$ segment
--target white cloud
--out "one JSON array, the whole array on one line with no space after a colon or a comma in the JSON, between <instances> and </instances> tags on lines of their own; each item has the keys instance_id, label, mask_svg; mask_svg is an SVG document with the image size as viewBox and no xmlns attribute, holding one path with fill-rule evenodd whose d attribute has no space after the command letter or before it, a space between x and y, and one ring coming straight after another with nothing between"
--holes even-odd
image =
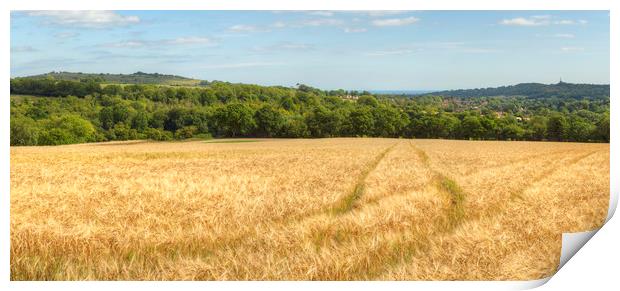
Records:
<instances>
[{"instance_id":1,"label":"white cloud","mask_svg":"<svg viewBox=\"0 0 620 291\"><path fill-rule=\"evenodd\" d=\"M215 42L210 39L210 38L194 36L189 36L187 37L181 37L173 39L147 40L130 40L122 41L111 43L104 44L104 46L118 48L139 48L148 47L150 48L171 45L215 45Z\"/></svg>"},{"instance_id":2,"label":"white cloud","mask_svg":"<svg viewBox=\"0 0 620 291\"><path fill-rule=\"evenodd\" d=\"M269 29L252 25L247 25L240 24L236 25L230 26L228 30L234 32L264 32L269 31Z\"/></svg>"},{"instance_id":3,"label":"white cloud","mask_svg":"<svg viewBox=\"0 0 620 291\"><path fill-rule=\"evenodd\" d=\"M408 17L406 18L400 18L384 19L380 19L374 20L371 22L373 25L382 27L387 26L400 26L407 25L415 23L419 21L419 19L415 17Z\"/></svg>"},{"instance_id":4,"label":"white cloud","mask_svg":"<svg viewBox=\"0 0 620 291\"><path fill-rule=\"evenodd\" d=\"M326 17L330 17L334 15L334 12L332 11L312 11L308 12L309 15L313 15Z\"/></svg>"},{"instance_id":5,"label":"white cloud","mask_svg":"<svg viewBox=\"0 0 620 291\"><path fill-rule=\"evenodd\" d=\"M291 43L284 43L279 46L279 48L289 50L306 50L314 48L312 46L307 44Z\"/></svg>"},{"instance_id":6,"label":"white cloud","mask_svg":"<svg viewBox=\"0 0 620 291\"><path fill-rule=\"evenodd\" d=\"M16 47L12 47L11 46L10 51L14 53L31 52L35 52L38 51L38 50L30 46L14 46Z\"/></svg>"},{"instance_id":7,"label":"white cloud","mask_svg":"<svg viewBox=\"0 0 620 291\"><path fill-rule=\"evenodd\" d=\"M115 26L123 26L140 23L140 18L136 16L125 16L112 11L99 11L77 10L68 10L66 11L35 11L27 12L27 15L45 18L45 22L58 25L77 27L94 28L99 28Z\"/></svg>"},{"instance_id":8,"label":"white cloud","mask_svg":"<svg viewBox=\"0 0 620 291\"><path fill-rule=\"evenodd\" d=\"M334 26L343 24L343 20L335 19L328 18L326 19L315 19L305 20L300 23L300 26L314 26L312 27L319 26Z\"/></svg>"},{"instance_id":9,"label":"white cloud","mask_svg":"<svg viewBox=\"0 0 620 291\"><path fill-rule=\"evenodd\" d=\"M368 30L365 28L350 28L346 27L348 28L344 28L344 32L347 33L360 33L365 32Z\"/></svg>"},{"instance_id":10,"label":"white cloud","mask_svg":"<svg viewBox=\"0 0 620 291\"><path fill-rule=\"evenodd\" d=\"M213 44L213 41L210 39L205 37L201 37L191 36L189 37L181 37L167 41L167 43L172 44L181 44L179 45L188 44Z\"/></svg>"},{"instance_id":11,"label":"white cloud","mask_svg":"<svg viewBox=\"0 0 620 291\"><path fill-rule=\"evenodd\" d=\"M575 25L579 24L584 25L588 23L588 21L586 20L580 19L582 20L562 20L554 21L554 24L561 25Z\"/></svg>"},{"instance_id":12,"label":"white cloud","mask_svg":"<svg viewBox=\"0 0 620 291\"><path fill-rule=\"evenodd\" d=\"M566 33L557 33L559 34L554 34L553 37L558 38L572 38L576 37L572 34Z\"/></svg>"},{"instance_id":13,"label":"white cloud","mask_svg":"<svg viewBox=\"0 0 620 291\"><path fill-rule=\"evenodd\" d=\"M246 62L242 63L235 63L219 64L203 66L202 68L207 69L230 69L239 68L256 67L260 67L273 66L282 65L282 63L264 62Z\"/></svg>"},{"instance_id":14,"label":"white cloud","mask_svg":"<svg viewBox=\"0 0 620 291\"><path fill-rule=\"evenodd\" d=\"M261 52L284 51L306 51L313 50L314 46L309 44L301 43L285 42L283 42L278 44L267 46L257 46L253 48L254 51Z\"/></svg>"},{"instance_id":15,"label":"white cloud","mask_svg":"<svg viewBox=\"0 0 620 291\"><path fill-rule=\"evenodd\" d=\"M366 13L371 17L382 17L392 15L396 15L405 13L408 11L404 11L386 10L378 10L374 11L368 11L364 12Z\"/></svg>"},{"instance_id":16,"label":"white cloud","mask_svg":"<svg viewBox=\"0 0 620 291\"><path fill-rule=\"evenodd\" d=\"M546 19L532 18L534 17L528 18L519 17L515 18L509 19L504 19L499 23L503 25L522 26L538 26L547 25L551 22L547 19Z\"/></svg>"},{"instance_id":17,"label":"white cloud","mask_svg":"<svg viewBox=\"0 0 620 291\"><path fill-rule=\"evenodd\" d=\"M536 19L543 20L547 19L551 19L551 16L549 15L533 15L535 16L531 16L531 18Z\"/></svg>"},{"instance_id":18,"label":"white cloud","mask_svg":"<svg viewBox=\"0 0 620 291\"><path fill-rule=\"evenodd\" d=\"M561 51L566 52L573 52L584 51L584 48L582 47L563 47L562 46Z\"/></svg>"},{"instance_id":19,"label":"white cloud","mask_svg":"<svg viewBox=\"0 0 620 291\"><path fill-rule=\"evenodd\" d=\"M427 42L425 43L417 43L392 49L371 52L363 53L367 56L380 56L403 55L427 51L448 51L458 53L479 54L500 52L500 50L482 47L473 47L463 42Z\"/></svg>"},{"instance_id":20,"label":"white cloud","mask_svg":"<svg viewBox=\"0 0 620 291\"><path fill-rule=\"evenodd\" d=\"M465 53L479 54L492 53L496 53L501 51L495 49L481 48L463 48L459 51Z\"/></svg>"},{"instance_id":21,"label":"white cloud","mask_svg":"<svg viewBox=\"0 0 620 291\"><path fill-rule=\"evenodd\" d=\"M553 24L556 25L566 25L587 24L587 20L576 20L566 19L552 20L553 17L549 15L534 15L536 16L531 16L527 18L523 17L519 17L515 18L501 20L499 23L503 25L522 26L545 26Z\"/></svg>"},{"instance_id":22,"label":"white cloud","mask_svg":"<svg viewBox=\"0 0 620 291\"><path fill-rule=\"evenodd\" d=\"M328 26L338 26L344 24L343 20L331 18L320 18L316 19L308 19L296 22L288 23L282 21L278 21L266 26L248 25L240 24L229 27L228 30L232 32L242 32L246 33L255 32L268 32L274 29L295 28L311 27Z\"/></svg>"},{"instance_id":23,"label":"white cloud","mask_svg":"<svg viewBox=\"0 0 620 291\"><path fill-rule=\"evenodd\" d=\"M380 56L399 55L410 54L415 52L415 50L411 49L398 49L396 50L389 50L370 52L364 54L367 56Z\"/></svg>"},{"instance_id":24,"label":"white cloud","mask_svg":"<svg viewBox=\"0 0 620 291\"><path fill-rule=\"evenodd\" d=\"M145 46L147 43L143 41L130 40L128 41L123 41L112 43L107 44L105 45L111 47L124 48L136 48Z\"/></svg>"},{"instance_id":25,"label":"white cloud","mask_svg":"<svg viewBox=\"0 0 620 291\"><path fill-rule=\"evenodd\" d=\"M282 28L286 27L286 24L283 22L279 21L274 23L270 26L272 27L275 28Z\"/></svg>"},{"instance_id":26,"label":"white cloud","mask_svg":"<svg viewBox=\"0 0 620 291\"><path fill-rule=\"evenodd\" d=\"M57 38L66 39L76 37L80 34L73 32L60 32L53 35Z\"/></svg>"}]
</instances>

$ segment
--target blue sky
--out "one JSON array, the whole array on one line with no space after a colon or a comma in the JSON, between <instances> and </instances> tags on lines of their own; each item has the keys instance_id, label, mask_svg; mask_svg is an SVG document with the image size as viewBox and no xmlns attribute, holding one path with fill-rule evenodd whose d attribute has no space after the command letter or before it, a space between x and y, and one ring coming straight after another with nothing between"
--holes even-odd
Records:
<instances>
[{"instance_id":1,"label":"blue sky","mask_svg":"<svg viewBox=\"0 0 620 291\"><path fill-rule=\"evenodd\" d=\"M413 89L448 89L496 86L528 82L556 83L561 77L564 81L578 83L609 83L609 13L605 11L252 11L12 11L11 16L11 76L15 77L55 71L76 71L98 73L132 73L138 71L174 74L201 79L260 84L292 86L301 83L325 89L406 90Z\"/></svg>"}]
</instances>

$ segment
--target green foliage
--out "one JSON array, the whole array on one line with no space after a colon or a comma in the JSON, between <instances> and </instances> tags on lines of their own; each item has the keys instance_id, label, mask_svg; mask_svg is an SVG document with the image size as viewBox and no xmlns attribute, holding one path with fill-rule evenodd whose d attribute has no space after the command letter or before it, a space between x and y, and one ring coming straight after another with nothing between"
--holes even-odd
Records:
<instances>
[{"instance_id":1,"label":"green foliage","mask_svg":"<svg viewBox=\"0 0 620 291\"><path fill-rule=\"evenodd\" d=\"M375 131L375 118L370 108L363 106L365 107L359 107L352 110L348 118L345 122L348 129L348 133L351 135L367 136L371 136Z\"/></svg>"},{"instance_id":2,"label":"green foliage","mask_svg":"<svg viewBox=\"0 0 620 291\"><path fill-rule=\"evenodd\" d=\"M28 117L16 117L10 119L10 145L37 145L39 140L40 129L34 120Z\"/></svg>"},{"instance_id":3,"label":"green foliage","mask_svg":"<svg viewBox=\"0 0 620 291\"><path fill-rule=\"evenodd\" d=\"M252 109L247 104L241 103L232 103L216 109L214 118L218 128L218 135L225 136L236 137L249 135L254 129L256 125L253 116Z\"/></svg>"},{"instance_id":4,"label":"green foliage","mask_svg":"<svg viewBox=\"0 0 620 291\"><path fill-rule=\"evenodd\" d=\"M513 140L609 141L609 98L605 90L591 89L588 96L557 95L557 89L552 97L534 92L538 86L519 86L520 90L527 87L536 98L520 96L506 97L491 96L487 97L448 98L428 95L410 98L401 96L373 95L369 93L342 90L324 91L305 85L296 88L270 87L214 81L201 83L201 87L181 87L147 84L121 85L100 84L96 79L60 80L55 75L42 78L17 78L11 80L11 92L30 95L11 95L11 145L54 145L97 141L138 139L165 140L215 136L220 137L282 137L293 138L355 136ZM562 90L585 90L586 86L562 83ZM344 96L359 96L355 102Z\"/></svg>"},{"instance_id":5,"label":"green foliage","mask_svg":"<svg viewBox=\"0 0 620 291\"><path fill-rule=\"evenodd\" d=\"M310 136L310 132L303 116L296 114L292 115L287 115L283 124L281 131L282 137L293 138L304 138Z\"/></svg>"},{"instance_id":6,"label":"green foliage","mask_svg":"<svg viewBox=\"0 0 620 291\"><path fill-rule=\"evenodd\" d=\"M398 109L391 106L383 105L374 108L372 112L374 120L374 136L387 137L396 137L400 135L403 129L409 122L408 116L401 113Z\"/></svg>"},{"instance_id":7,"label":"green foliage","mask_svg":"<svg viewBox=\"0 0 620 291\"><path fill-rule=\"evenodd\" d=\"M133 117L132 122L132 128L137 130L141 132L145 131L148 126L148 114L144 111L140 111Z\"/></svg>"},{"instance_id":8,"label":"green foliage","mask_svg":"<svg viewBox=\"0 0 620 291\"><path fill-rule=\"evenodd\" d=\"M610 140L610 119L609 112L607 112L604 117L600 119L601 120L597 122L595 134L597 139L601 139L605 141L605 142L609 142Z\"/></svg>"},{"instance_id":9,"label":"green foliage","mask_svg":"<svg viewBox=\"0 0 620 291\"><path fill-rule=\"evenodd\" d=\"M147 128L145 131L145 136L147 139L159 141L167 141L172 139L172 134L171 132L156 128Z\"/></svg>"},{"instance_id":10,"label":"green foliage","mask_svg":"<svg viewBox=\"0 0 620 291\"><path fill-rule=\"evenodd\" d=\"M178 129L175 133L175 138L178 139L185 139L192 138L197 131L198 131L198 128L195 126L188 126Z\"/></svg>"},{"instance_id":11,"label":"green foliage","mask_svg":"<svg viewBox=\"0 0 620 291\"><path fill-rule=\"evenodd\" d=\"M548 118L547 125L547 131L549 139L556 140L560 141L566 139L568 132L568 123L565 116L560 113L554 113Z\"/></svg>"},{"instance_id":12,"label":"green foliage","mask_svg":"<svg viewBox=\"0 0 620 291\"><path fill-rule=\"evenodd\" d=\"M128 125L124 123L120 122L120 123L115 124L114 128L109 131L110 139L117 140L131 140L138 139L138 131L132 128Z\"/></svg>"},{"instance_id":13,"label":"green foliage","mask_svg":"<svg viewBox=\"0 0 620 291\"><path fill-rule=\"evenodd\" d=\"M529 125L531 133L531 137L532 139L541 140L547 135L547 120L548 119L543 116L533 116L530 121Z\"/></svg>"},{"instance_id":14,"label":"green foliage","mask_svg":"<svg viewBox=\"0 0 620 291\"><path fill-rule=\"evenodd\" d=\"M306 117L306 123L312 137L330 137L337 136L340 130L342 123L342 116L333 111L329 110L324 107L315 107Z\"/></svg>"},{"instance_id":15,"label":"green foliage","mask_svg":"<svg viewBox=\"0 0 620 291\"><path fill-rule=\"evenodd\" d=\"M259 136L266 137L272 137L279 136L285 121L283 113L277 109L270 105L265 105L258 110L257 110L254 116L256 123L256 132Z\"/></svg>"},{"instance_id":16,"label":"green foliage","mask_svg":"<svg viewBox=\"0 0 620 291\"><path fill-rule=\"evenodd\" d=\"M95 128L89 121L84 119L77 115L71 114L60 116L53 116L52 118L40 121L40 125L42 128L41 133L39 137L38 144L45 145L58 145L65 144L82 143L96 141L95 134Z\"/></svg>"},{"instance_id":17,"label":"green foliage","mask_svg":"<svg viewBox=\"0 0 620 291\"><path fill-rule=\"evenodd\" d=\"M584 118L577 115L571 115L568 120L568 130L566 135L569 140L574 141L581 141L579 142L587 141L593 136L596 126L588 121Z\"/></svg>"},{"instance_id":18,"label":"green foliage","mask_svg":"<svg viewBox=\"0 0 620 291\"><path fill-rule=\"evenodd\" d=\"M375 107L379 104L377 100L374 96L364 95L366 96L360 96L357 101L357 103L361 105L365 105Z\"/></svg>"},{"instance_id":19,"label":"green foliage","mask_svg":"<svg viewBox=\"0 0 620 291\"><path fill-rule=\"evenodd\" d=\"M430 94L436 95L465 98L484 96L527 96L533 98L549 98L553 97L570 98L580 98L592 96L609 96L609 85L579 84L574 84L562 82L550 85L535 83L526 83L510 86L505 86L494 88L487 88L460 90L455 90L435 92Z\"/></svg>"},{"instance_id":20,"label":"green foliage","mask_svg":"<svg viewBox=\"0 0 620 291\"><path fill-rule=\"evenodd\" d=\"M482 137L485 131L485 129L482 125L479 118L477 116L469 115L462 120L461 127L461 136L466 138L473 139L478 139Z\"/></svg>"},{"instance_id":21,"label":"green foliage","mask_svg":"<svg viewBox=\"0 0 620 291\"><path fill-rule=\"evenodd\" d=\"M52 72L34 76L28 78L41 79L41 78L46 79L72 81L89 81L109 83L134 84L156 84L179 85L199 85L201 81L174 75L167 75L155 73L149 74L151 73L138 72L131 74L91 74L83 73L61 72Z\"/></svg>"}]
</instances>

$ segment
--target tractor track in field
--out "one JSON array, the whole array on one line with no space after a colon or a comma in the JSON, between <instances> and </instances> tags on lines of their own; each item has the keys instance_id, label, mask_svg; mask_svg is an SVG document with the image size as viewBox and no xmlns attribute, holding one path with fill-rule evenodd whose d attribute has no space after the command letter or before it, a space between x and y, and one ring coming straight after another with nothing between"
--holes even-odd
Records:
<instances>
[{"instance_id":1,"label":"tractor track in field","mask_svg":"<svg viewBox=\"0 0 620 291\"><path fill-rule=\"evenodd\" d=\"M548 153L544 153L527 156L522 159L516 159L512 161L502 164L495 165L475 170L467 171L469 172L464 173L463 177L467 177L482 173L483 172L504 168L517 164L525 162L529 162L538 158L551 156L562 155L568 154L577 151L569 149L570 150L561 150L553 151Z\"/></svg>"},{"instance_id":2,"label":"tractor track in field","mask_svg":"<svg viewBox=\"0 0 620 291\"><path fill-rule=\"evenodd\" d=\"M594 154L599 151L593 151L568 160L568 163L562 166L557 166L550 171L546 171L542 174L534 178L533 182L529 183L524 187L516 191L518 195L511 195L509 202L492 208L494 210L478 217L467 218L463 203L466 198L466 193L461 190L457 183L434 169L430 165L430 159L426 153L411 143L410 144L426 166L436 174L436 182L434 186L439 190L451 194L451 208L446 214L448 218L448 224L439 224L439 229L433 236L424 238L420 241L416 241L404 242L392 252L387 255L388 264L369 264L376 266L364 273L360 271L354 279L375 279L392 267L406 263L411 260L416 253L422 252L426 249L433 238L443 235L452 231L465 221L476 221L482 218L492 218L500 214L511 204L520 197L520 195L535 184L544 180L565 167L569 167ZM385 255L374 259L385 261L387 256Z\"/></svg>"},{"instance_id":3,"label":"tractor track in field","mask_svg":"<svg viewBox=\"0 0 620 291\"><path fill-rule=\"evenodd\" d=\"M285 227L291 224L301 222L323 215L329 215L335 219L339 216L355 209L356 203L362 196L365 190L365 180L384 158L398 143L395 143L384 150L380 153L369 163L363 168L365 168L357 179L353 188L348 194L332 205L321 209L304 213L290 217L283 217L263 222L262 226L272 226ZM227 239L219 239L208 244L202 249L208 253L212 253L222 249L232 249L236 248L255 236L254 230L248 230Z\"/></svg>"},{"instance_id":4,"label":"tractor track in field","mask_svg":"<svg viewBox=\"0 0 620 291\"><path fill-rule=\"evenodd\" d=\"M432 168L429 156L411 142L410 145L414 150L422 162L430 171L434 173L434 182L432 186L437 189L440 193L444 193L450 200L450 208L445 212L446 221L438 221L437 230L434 235L421 238L416 241L410 241L404 240L391 246L387 253L383 253L379 256L373 253L368 253L366 257L350 267L350 277L347 279L375 279L391 268L398 265L408 263L417 253L422 253L436 237L449 233L453 231L466 221L474 221L480 219L480 217L467 218L464 203L468 194L462 190L456 182L442 173ZM540 182L562 168L557 166L550 172L546 172L535 178L533 183L528 184L517 192L521 193L533 186L536 182ZM493 213L488 213L482 217L492 217L501 213L510 203L516 199L511 195L510 202L503 204L501 208L494 208ZM566 166L570 166L595 153L597 151L593 151L570 160ZM413 233L414 236L422 234Z\"/></svg>"},{"instance_id":5,"label":"tractor track in field","mask_svg":"<svg viewBox=\"0 0 620 291\"><path fill-rule=\"evenodd\" d=\"M437 229L435 235L429 236L422 233L418 233L414 230L407 234L412 234L420 239L415 241L403 239L393 242L381 242L379 248L381 251L366 252L360 259L353 262L348 266L346 278L338 278L338 280L371 280L381 275L390 268L408 261L415 255L424 250L431 242L433 237L450 232L460 224L464 216L464 210L463 205L465 198L465 194L455 182L446 176L435 170L431 167L428 155L422 150L416 147L410 142L409 144L415 152L423 165L433 174L429 184L422 188L431 187L448 197L450 205L445 214L443 219L436 222ZM395 194L377 199L376 203L385 198L401 194ZM401 234L404 237L406 235L403 231Z\"/></svg>"},{"instance_id":6,"label":"tractor track in field","mask_svg":"<svg viewBox=\"0 0 620 291\"><path fill-rule=\"evenodd\" d=\"M349 212L356 206L356 202L362 197L365 191L365 186L366 180L370 173L376 169L379 164L385 157L397 144L396 143L385 150L375 158L371 164L367 166L367 167L358 178L353 190L346 196L339 201L334 204L331 209L331 213L338 215L343 214Z\"/></svg>"},{"instance_id":7,"label":"tractor track in field","mask_svg":"<svg viewBox=\"0 0 620 291\"><path fill-rule=\"evenodd\" d=\"M405 239L394 242L386 242L381 245L387 250L380 253L367 252L361 259L350 263L345 279L349 280L362 279L374 279L395 266L409 262L415 256L427 249L436 237L449 233L466 221L474 221L484 217L499 215L508 205L478 217L469 218L465 216L464 202L466 198L466 194L455 181L440 172L433 169L427 154L412 143L408 143L416 153L422 164L433 173L432 183L424 187L432 187L448 197L450 205L444 215L445 219L438 221L434 235L429 236L413 231L413 236L419 236L420 240L410 241ZM358 203L360 198L364 195L366 179L377 167L389 152L400 143L395 143L381 152L370 162L366 164L365 168L358 177L352 190L331 206L292 217L288 217L266 221L262 226L266 227L273 226L285 231L292 223L302 223L307 220L323 215L328 215L329 219L338 222L340 216L356 210L368 204L375 204L386 198L404 193L397 193L376 199L362 205ZM256 229L251 229L228 239L218 240L201 249L212 255L217 251L233 250L260 236ZM516 192L522 193L537 182L541 181L562 167L557 167L552 171L536 177L534 181ZM324 242L332 239L331 233L327 232L321 241L315 242L318 251ZM574 164L596 152L594 151L570 160L570 165ZM345 242L352 239L344 237ZM331 231L328 227L325 231ZM516 199L511 197L510 201Z\"/></svg>"},{"instance_id":8,"label":"tractor track in field","mask_svg":"<svg viewBox=\"0 0 620 291\"><path fill-rule=\"evenodd\" d=\"M466 194L456 182L451 178L433 168L430 163L430 159L427 153L410 142L409 144L414 150L424 165L432 174L432 180L437 190L448 198L450 202L450 207L445 215L448 217L448 225L449 231L460 224L463 219L465 214L464 209L464 203L466 198Z\"/></svg>"}]
</instances>

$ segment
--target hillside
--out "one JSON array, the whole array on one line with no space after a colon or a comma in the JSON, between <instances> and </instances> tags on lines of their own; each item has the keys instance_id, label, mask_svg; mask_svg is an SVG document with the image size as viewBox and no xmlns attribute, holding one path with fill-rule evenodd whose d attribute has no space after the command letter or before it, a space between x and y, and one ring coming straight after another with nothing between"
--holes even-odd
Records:
<instances>
[{"instance_id":1,"label":"hillside","mask_svg":"<svg viewBox=\"0 0 620 291\"><path fill-rule=\"evenodd\" d=\"M53 72L25 77L34 79L51 78L57 80L79 81L82 80L93 80L102 83L129 84L151 84L172 85L181 86L179 85L192 86L200 85L201 80L193 79L175 75L170 75L155 73L145 73L140 71L132 74L115 74L101 73L97 74L76 72Z\"/></svg>"},{"instance_id":2,"label":"hillside","mask_svg":"<svg viewBox=\"0 0 620 291\"><path fill-rule=\"evenodd\" d=\"M609 97L610 93L610 89L609 85L588 84L577 84L562 82L556 84L524 83L515 85L492 88L487 88L465 89L441 91L429 93L424 95L433 95L449 97L459 97L461 98L499 96L523 96L531 98L551 98L556 97L581 99L585 97L594 98L602 98Z\"/></svg>"},{"instance_id":3,"label":"hillside","mask_svg":"<svg viewBox=\"0 0 620 291\"><path fill-rule=\"evenodd\" d=\"M52 145L89 142L143 139L163 140L201 137L280 137L284 138L367 137L387 137L504 140L609 141L609 97L573 97L528 98L521 96L464 98L446 98L439 96L421 96L416 98L363 94L359 96L343 91L326 91L300 84L297 88L228 83L215 81L196 86L163 86L159 84L120 85L102 82L92 79L76 81L47 78L15 78L10 80L11 106L11 145Z\"/></svg>"}]
</instances>

